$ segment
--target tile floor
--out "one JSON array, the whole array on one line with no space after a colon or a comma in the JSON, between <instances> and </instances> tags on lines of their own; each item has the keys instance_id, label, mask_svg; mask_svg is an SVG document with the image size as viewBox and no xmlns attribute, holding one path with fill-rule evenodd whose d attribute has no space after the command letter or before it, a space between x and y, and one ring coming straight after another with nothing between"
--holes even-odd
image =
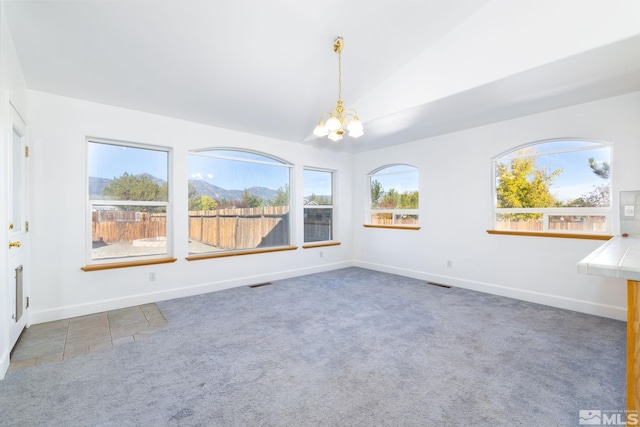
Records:
<instances>
[{"instance_id":1,"label":"tile floor","mask_svg":"<svg viewBox=\"0 0 640 427\"><path fill-rule=\"evenodd\" d=\"M152 303L89 315L34 325L24 330L12 352L9 370L21 369L37 364L61 360L127 343L145 339L166 325L167 321L156 305Z\"/></svg>"}]
</instances>

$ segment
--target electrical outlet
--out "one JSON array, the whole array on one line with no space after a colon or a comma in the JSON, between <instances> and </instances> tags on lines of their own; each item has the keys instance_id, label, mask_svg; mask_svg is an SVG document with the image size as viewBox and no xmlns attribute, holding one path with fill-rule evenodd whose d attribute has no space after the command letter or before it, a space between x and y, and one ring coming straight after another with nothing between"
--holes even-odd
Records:
<instances>
[{"instance_id":1,"label":"electrical outlet","mask_svg":"<svg viewBox=\"0 0 640 427\"><path fill-rule=\"evenodd\" d=\"M624 206L624 216L627 217L634 217L634 205L626 205L628 206Z\"/></svg>"},{"instance_id":2,"label":"electrical outlet","mask_svg":"<svg viewBox=\"0 0 640 427\"><path fill-rule=\"evenodd\" d=\"M447 260L447 266L448 268L452 268L453 267L453 263L452 260Z\"/></svg>"},{"instance_id":3,"label":"electrical outlet","mask_svg":"<svg viewBox=\"0 0 640 427\"><path fill-rule=\"evenodd\" d=\"M319 257L322 258L323 258L323 251L319 251Z\"/></svg>"},{"instance_id":4,"label":"electrical outlet","mask_svg":"<svg viewBox=\"0 0 640 427\"><path fill-rule=\"evenodd\" d=\"M149 281L156 281L156 273L154 272L150 272L149 275Z\"/></svg>"}]
</instances>

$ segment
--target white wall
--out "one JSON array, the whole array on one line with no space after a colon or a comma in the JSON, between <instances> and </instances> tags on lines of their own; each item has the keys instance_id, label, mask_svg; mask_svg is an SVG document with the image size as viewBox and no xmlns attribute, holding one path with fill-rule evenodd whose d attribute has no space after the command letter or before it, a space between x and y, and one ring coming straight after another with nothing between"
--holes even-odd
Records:
<instances>
[{"instance_id":1,"label":"white wall","mask_svg":"<svg viewBox=\"0 0 640 427\"><path fill-rule=\"evenodd\" d=\"M614 233L619 233L618 206L619 190L640 190L640 92L529 116L464 131L412 142L398 146L358 154L355 159L354 178L354 232L356 265L462 287L624 320L626 316L626 285L624 281L577 274L576 263L600 245L602 241L590 240L492 235L486 234L491 222L491 158L519 145L550 138L579 137L613 142L612 164ZM391 163L408 163L420 169L420 231L414 231L364 228L364 196L367 190L365 176L376 168ZM446 260L453 260L453 268L447 268Z\"/></svg>"},{"instance_id":2,"label":"white wall","mask_svg":"<svg viewBox=\"0 0 640 427\"><path fill-rule=\"evenodd\" d=\"M184 121L33 91L29 91L31 150L34 186L31 221L32 263L36 268L32 275L31 322L36 323L143 303L311 273L349 265L353 257L350 230L352 211L351 169L352 155L206 126ZM298 202L293 213L295 228L292 244L301 245L303 241L302 216L302 184L303 165L339 170L338 214L335 220L338 228L337 238L343 245L322 248L324 258L320 258L320 249L307 249L187 262L187 150L208 147L238 147L256 150L280 157L295 165L295 181L292 192ZM89 272L79 270L86 264L86 136L158 145L173 148L172 189L170 195L175 202L175 263ZM149 282L150 271L157 272L157 281Z\"/></svg>"},{"instance_id":3,"label":"white wall","mask_svg":"<svg viewBox=\"0 0 640 427\"><path fill-rule=\"evenodd\" d=\"M11 102L21 115L25 116L27 111L27 90L8 27L4 10L4 3L0 0L0 207L0 265L0 379L3 378L9 364L10 349L9 344L9 329L12 321L10 312L11 288L14 284L9 279L7 256L8 229L9 221L6 208L9 202L8 197L8 172L7 163L9 136L12 130L9 110Z\"/></svg>"}]
</instances>

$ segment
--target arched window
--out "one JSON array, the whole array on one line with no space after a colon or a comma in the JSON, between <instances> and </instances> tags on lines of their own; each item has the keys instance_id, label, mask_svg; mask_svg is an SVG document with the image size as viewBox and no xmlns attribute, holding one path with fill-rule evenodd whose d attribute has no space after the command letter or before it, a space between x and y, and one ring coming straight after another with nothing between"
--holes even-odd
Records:
<instances>
[{"instance_id":1,"label":"arched window","mask_svg":"<svg viewBox=\"0 0 640 427\"><path fill-rule=\"evenodd\" d=\"M604 234L611 234L611 146L607 143L577 139L558 139L538 142L516 148L493 159L494 181L494 210L493 220L495 230L511 231Z\"/></svg>"},{"instance_id":2,"label":"arched window","mask_svg":"<svg viewBox=\"0 0 640 427\"><path fill-rule=\"evenodd\" d=\"M224 148L193 151L189 153L189 208L189 254L204 254L225 251L241 251L290 246L290 172L292 165L280 159L258 152Z\"/></svg>"},{"instance_id":3,"label":"arched window","mask_svg":"<svg viewBox=\"0 0 640 427\"><path fill-rule=\"evenodd\" d=\"M417 225L419 217L418 211L419 203L419 190L418 169L412 166L404 164L398 164L380 167L368 175L369 187L368 224L377 225Z\"/></svg>"}]
</instances>

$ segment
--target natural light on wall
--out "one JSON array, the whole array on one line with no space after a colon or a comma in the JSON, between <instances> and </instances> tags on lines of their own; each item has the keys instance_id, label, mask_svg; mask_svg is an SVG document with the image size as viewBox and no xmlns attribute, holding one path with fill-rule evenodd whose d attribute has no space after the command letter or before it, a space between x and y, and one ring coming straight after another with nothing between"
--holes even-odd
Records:
<instances>
[{"instance_id":1,"label":"natural light on wall","mask_svg":"<svg viewBox=\"0 0 640 427\"><path fill-rule=\"evenodd\" d=\"M493 218L495 230L510 231L603 234L611 234L611 147L608 143L573 139L559 139L539 142L519 147L494 159L494 213Z\"/></svg>"}]
</instances>

